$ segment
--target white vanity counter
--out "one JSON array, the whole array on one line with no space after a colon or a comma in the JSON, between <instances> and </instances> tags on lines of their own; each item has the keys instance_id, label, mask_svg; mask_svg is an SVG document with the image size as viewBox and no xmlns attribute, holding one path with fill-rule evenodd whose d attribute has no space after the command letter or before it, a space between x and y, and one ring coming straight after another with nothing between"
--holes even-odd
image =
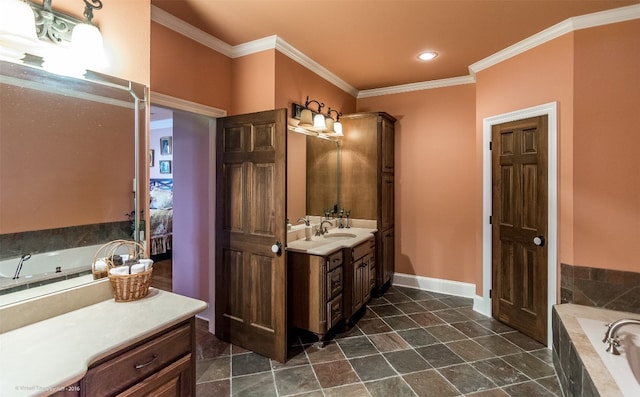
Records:
<instances>
[{"instance_id":1,"label":"white vanity counter","mask_svg":"<svg viewBox=\"0 0 640 397\"><path fill-rule=\"evenodd\" d=\"M290 251L298 252L313 255L325 256L339 249L353 247L363 242L372 237L372 233L376 233L377 229L371 228L360 228L353 227L351 228L330 228L327 234L320 236L313 236L311 240L306 240L303 238L288 242L286 249Z\"/></svg>"},{"instance_id":2,"label":"white vanity counter","mask_svg":"<svg viewBox=\"0 0 640 397\"><path fill-rule=\"evenodd\" d=\"M132 302L119 302L109 299L62 314L0 334L0 396L25 396L48 395L76 382L84 377L90 364L98 360L116 352L124 346L138 342L160 331L190 318L208 307L205 302L187 297L151 288L148 297Z\"/></svg>"}]
</instances>

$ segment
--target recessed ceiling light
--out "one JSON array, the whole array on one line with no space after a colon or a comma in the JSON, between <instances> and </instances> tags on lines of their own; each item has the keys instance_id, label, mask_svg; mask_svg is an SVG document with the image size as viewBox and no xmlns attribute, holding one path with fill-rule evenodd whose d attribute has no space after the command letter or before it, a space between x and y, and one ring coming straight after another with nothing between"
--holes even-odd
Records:
<instances>
[{"instance_id":1,"label":"recessed ceiling light","mask_svg":"<svg viewBox=\"0 0 640 397\"><path fill-rule=\"evenodd\" d=\"M438 55L438 53L434 51L427 51L418 55L418 57L420 60L427 61L431 60L437 57Z\"/></svg>"}]
</instances>

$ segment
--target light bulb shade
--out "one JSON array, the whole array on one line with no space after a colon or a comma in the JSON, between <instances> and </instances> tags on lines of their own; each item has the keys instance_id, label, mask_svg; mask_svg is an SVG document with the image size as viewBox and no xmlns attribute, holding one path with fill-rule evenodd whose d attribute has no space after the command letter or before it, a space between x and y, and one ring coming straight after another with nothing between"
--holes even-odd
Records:
<instances>
[{"instance_id":1,"label":"light bulb shade","mask_svg":"<svg viewBox=\"0 0 640 397\"><path fill-rule=\"evenodd\" d=\"M80 23L75 26L72 33L72 43L71 43L74 62L81 64L87 69L99 69L103 68L107 65L102 36L98 28L92 24L86 23Z\"/></svg>"},{"instance_id":2,"label":"light bulb shade","mask_svg":"<svg viewBox=\"0 0 640 397\"><path fill-rule=\"evenodd\" d=\"M328 116L325 120L326 130L327 133L333 133L334 131L334 122L333 118L329 117Z\"/></svg>"},{"instance_id":3,"label":"light bulb shade","mask_svg":"<svg viewBox=\"0 0 640 397\"><path fill-rule=\"evenodd\" d=\"M325 117L321 114L316 114L314 117L313 121L313 125L315 129L323 130L326 129Z\"/></svg>"},{"instance_id":4,"label":"light bulb shade","mask_svg":"<svg viewBox=\"0 0 640 397\"><path fill-rule=\"evenodd\" d=\"M311 110L307 109L303 109L301 112L300 117L300 121L298 125L298 126L305 127L309 127L313 125L313 116Z\"/></svg>"},{"instance_id":5,"label":"light bulb shade","mask_svg":"<svg viewBox=\"0 0 640 397\"><path fill-rule=\"evenodd\" d=\"M33 49L38 46L38 39L36 31L34 12L28 4L20 0L0 0L0 31L0 55L12 59L21 59L26 52L33 52Z\"/></svg>"},{"instance_id":6,"label":"light bulb shade","mask_svg":"<svg viewBox=\"0 0 640 397\"><path fill-rule=\"evenodd\" d=\"M335 122L333 127L335 132L337 136L343 136L342 123L338 121L339 122Z\"/></svg>"}]
</instances>

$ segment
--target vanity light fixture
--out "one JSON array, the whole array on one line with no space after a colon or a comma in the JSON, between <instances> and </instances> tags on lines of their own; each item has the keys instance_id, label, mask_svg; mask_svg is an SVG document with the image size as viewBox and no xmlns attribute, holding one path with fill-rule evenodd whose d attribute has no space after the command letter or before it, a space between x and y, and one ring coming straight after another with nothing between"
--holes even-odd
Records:
<instances>
[{"instance_id":1,"label":"vanity light fixture","mask_svg":"<svg viewBox=\"0 0 640 397\"><path fill-rule=\"evenodd\" d=\"M342 113L337 110L329 108L327 114L327 125L331 124L332 128L331 129L327 128L327 132L329 133L333 133L337 136L343 136L342 128L342 124L339 120L342 115ZM336 118L335 123L331 115L332 111L336 113Z\"/></svg>"},{"instance_id":2,"label":"vanity light fixture","mask_svg":"<svg viewBox=\"0 0 640 397\"><path fill-rule=\"evenodd\" d=\"M432 60L438 56L438 53L434 51L426 51L424 52L423 52L418 55L418 59L422 60L423 61L428 61Z\"/></svg>"},{"instance_id":3,"label":"vanity light fixture","mask_svg":"<svg viewBox=\"0 0 640 397\"><path fill-rule=\"evenodd\" d=\"M102 0L84 0L84 21L52 9L52 0L43 0L42 5L26 0L0 0L2 7L2 15L0 19L0 54L14 61L22 60L26 63L36 63L44 61L42 66L54 72L64 74L82 74L87 69L99 69L107 65L103 45L102 36L99 30L92 22L94 10L102 9ZM7 56L8 52L13 52L13 56Z\"/></svg>"},{"instance_id":4,"label":"vanity light fixture","mask_svg":"<svg viewBox=\"0 0 640 397\"><path fill-rule=\"evenodd\" d=\"M34 14L29 4L21 0L0 0L0 9L3 11L0 14L0 58L7 59L13 61L18 61L24 57L26 52L30 51L34 48L38 41L38 37L36 33Z\"/></svg>"},{"instance_id":5,"label":"vanity light fixture","mask_svg":"<svg viewBox=\"0 0 640 397\"><path fill-rule=\"evenodd\" d=\"M336 141L336 137L343 137L342 126L339 119L342 115L340 111L329 108L325 116L321 111L325 104L316 100L311 100L307 97L304 106L294 103L292 105L292 118L300 120L297 124L293 121L289 126L290 130L312 136ZM308 107L313 103L317 104L317 110L313 111ZM336 113L336 119L334 120L332 113Z\"/></svg>"}]
</instances>

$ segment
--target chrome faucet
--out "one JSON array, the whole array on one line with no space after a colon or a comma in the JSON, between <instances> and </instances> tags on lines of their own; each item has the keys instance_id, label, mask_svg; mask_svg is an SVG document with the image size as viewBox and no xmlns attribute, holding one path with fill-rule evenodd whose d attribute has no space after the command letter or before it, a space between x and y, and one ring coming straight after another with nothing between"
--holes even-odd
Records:
<instances>
[{"instance_id":1,"label":"chrome faucet","mask_svg":"<svg viewBox=\"0 0 640 397\"><path fill-rule=\"evenodd\" d=\"M608 344L606 352L616 355L620 354L617 348L620 344L617 334L618 329L626 325L633 324L640 325L640 320L636 319L621 319L607 325L607 329L604 338L601 342Z\"/></svg>"},{"instance_id":2,"label":"chrome faucet","mask_svg":"<svg viewBox=\"0 0 640 397\"><path fill-rule=\"evenodd\" d=\"M328 220L323 220L320 224L316 230L316 236L323 235L327 233L328 233L328 229L325 226L323 229L323 225L326 223L327 223L331 226L333 226L332 222Z\"/></svg>"},{"instance_id":3,"label":"chrome faucet","mask_svg":"<svg viewBox=\"0 0 640 397\"><path fill-rule=\"evenodd\" d=\"M13 278L14 280L19 278L19 274L22 268L24 262L30 259L31 258L31 254L25 254L21 256L19 263L17 267Z\"/></svg>"}]
</instances>

